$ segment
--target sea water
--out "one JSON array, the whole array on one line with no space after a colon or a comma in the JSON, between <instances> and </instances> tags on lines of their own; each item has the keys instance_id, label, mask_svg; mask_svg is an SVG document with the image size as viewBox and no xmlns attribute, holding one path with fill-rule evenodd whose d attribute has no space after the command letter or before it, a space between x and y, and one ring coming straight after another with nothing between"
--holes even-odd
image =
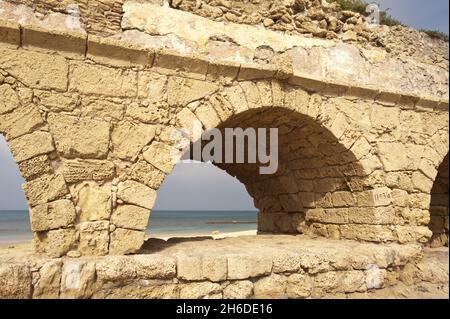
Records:
<instances>
[{"instance_id":1,"label":"sea water","mask_svg":"<svg viewBox=\"0 0 450 319\"><path fill-rule=\"evenodd\" d=\"M216 231L221 233L230 232L235 232L251 230L256 230L257 220L257 212L253 211L152 211L147 231L147 235L154 237L156 236L197 234L208 235ZM31 231L28 211L0 211L0 244L23 242L31 240L33 236Z\"/></svg>"}]
</instances>

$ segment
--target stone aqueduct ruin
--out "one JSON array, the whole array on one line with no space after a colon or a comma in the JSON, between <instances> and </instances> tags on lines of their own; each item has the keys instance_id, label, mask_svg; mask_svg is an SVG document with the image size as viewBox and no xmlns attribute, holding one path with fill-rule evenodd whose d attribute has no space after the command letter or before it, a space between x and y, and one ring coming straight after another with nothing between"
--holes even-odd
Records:
<instances>
[{"instance_id":1,"label":"stone aqueduct ruin","mask_svg":"<svg viewBox=\"0 0 450 319\"><path fill-rule=\"evenodd\" d=\"M243 183L260 211L257 230L262 233L291 234L302 233L336 239L351 239L360 241L432 244L436 246L448 244L448 59L404 53L354 42L303 37L243 24L228 24L160 5L160 1L128 2L119 6L112 1L102 1L94 14L84 7L85 1L77 1L88 28L67 26L70 19L62 9L69 1L38 1L36 10L16 3L29 5L30 1L0 2L0 128L26 182L23 187L28 201L36 251L56 257L68 254L99 255L133 253L141 247L158 188L172 169L170 132L175 128L187 127L194 118L200 120L205 129L216 127L278 127L280 134L280 165L276 175L259 175L256 165L233 164L219 166ZM445 44L422 39L421 45L430 52Z\"/></svg>"}]
</instances>

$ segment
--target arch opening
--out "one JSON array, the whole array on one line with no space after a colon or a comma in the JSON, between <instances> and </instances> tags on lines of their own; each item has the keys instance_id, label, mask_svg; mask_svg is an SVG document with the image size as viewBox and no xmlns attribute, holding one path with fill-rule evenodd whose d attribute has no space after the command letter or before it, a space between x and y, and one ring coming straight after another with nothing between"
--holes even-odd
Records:
<instances>
[{"instance_id":1,"label":"arch opening","mask_svg":"<svg viewBox=\"0 0 450 319\"><path fill-rule=\"evenodd\" d=\"M278 170L273 174L261 174L260 168L267 164L258 160L254 163L225 163L226 144L222 139L222 160L213 164L239 180L245 187L252 198L258 211L258 233L287 234L312 233L334 238L346 237L346 234L341 234L340 226L348 223L349 210L356 205L356 200L352 192L356 190L362 191L372 187L363 183L367 174L354 154L340 142L338 138L323 125L310 117L289 109L279 107L252 109L231 117L217 127L225 137L227 129L266 128L266 133L272 128L278 128ZM202 150L211 140L200 139L191 144L189 150L184 157L193 159L195 144L200 144ZM245 160L248 160L251 152L250 141L247 137L244 141ZM236 144L233 145L235 159ZM271 147L266 143L267 150Z\"/></svg>"},{"instance_id":2,"label":"arch opening","mask_svg":"<svg viewBox=\"0 0 450 319\"><path fill-rule=\"evenodd\" d=\"M32 240L32 235L26 199L23 191L21 187L24 181L15 162L4 137L0 133L0 245L18 243Z\"/></svg>"},{"instance_id":3,"label":"arch opening","mask_svg":"<svg viewBox=\"0 0 450 319\"><path fill-rule=\"evenodd\" d=\"M184 237L212 235L222 235L226 233L233 233L233 235L256 233L256 226L257 214L251 198L241 183L210 163L204 163L193 161L184 161L177 164L172 171L165 179L158 191L157 199L152 211L147 229L147 233L150 237L167 238L180 236Z\"/></svg>"},{"instance_id":4,"label":"arch opening","mask_svg":"<svg viewBox=\"0 0 450 319\"><path fill-rule=\"evenodd\" d=\"M448 246L449 240L449 157L448 153L438 168L438 173L434 182L431 193L430 210L430 221L429 226L433 234L429 246L436 247Z\"/></svg>"}]
</instances>

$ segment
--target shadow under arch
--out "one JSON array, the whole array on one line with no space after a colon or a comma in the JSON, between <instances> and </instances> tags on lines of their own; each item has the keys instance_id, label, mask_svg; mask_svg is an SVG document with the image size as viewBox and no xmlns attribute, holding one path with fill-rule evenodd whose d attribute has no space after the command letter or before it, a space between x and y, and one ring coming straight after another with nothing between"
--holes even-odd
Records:
<instances>
[{"instance_id":1,"label":"shadow under arch","mask_svg":"<svg viewBox=\"0 0 450 319\"><path fill-rule=\"evenodd\" d=\"M258 233L273 233L294 234L311 232L328 237L340 237L333 233L337 224L343 224L347 222L344 210L356 205L352 190L354 185L364 187L362 181L366 176L363 167L353 153L342 144L326 127L307 115L301 114L294 110L281 107L272 107L247 110L231 117L217 127L224 137L226 128L240 128L244 130L250 128L278 128L278 170L273 174L266 175L260 174L259 168L266 165L259 160L255 163L224 163L226 146L222 139L222 163L212 163L243 183L259 211ZM192 143L182 158L200 160L193 157L195 147L202 149L210 142L201 139ZM248 160L248 138L244 141L245 159ZM236 150L236 145L233 146L234 155Z\"/></svg>"},{"instance_id":2,"label":"shadow under arch","mask_svg":"<svg viewBox=\"0 0 450 319\"><path fill-rule=\"evenodd\" d=\"M430 242L430 246L435 247L448 246L449 240L449 155L448 153L438 168L438 172L431 191L430 209L430 220L429 227L433 234Z\"/></svg>"}]
</instances>

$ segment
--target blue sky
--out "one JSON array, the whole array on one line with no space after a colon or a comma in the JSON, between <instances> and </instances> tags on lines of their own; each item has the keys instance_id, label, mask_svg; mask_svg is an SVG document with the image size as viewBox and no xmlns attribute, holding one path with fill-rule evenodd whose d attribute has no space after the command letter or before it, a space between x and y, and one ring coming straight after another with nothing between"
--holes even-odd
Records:
<instances>
[{"instance_id":1,"label":"blue sky","mask_svg":"<svg viewBox=\"0 0 450 319\"><path fill-rule=\"evenodd\" d=\"M156 209L178 210L182 209L189 210L246 210L254 208L252 200L247 193L243 185L233 178L213 166L205 164L181 164L175 170L166 180L159 191ZM416 28L434 29L449 33L449 0L433 0L429 1L417 0L377 0L382 9L390 8L390 14L404 23ZM26 203L21 187L23 181L2 137L0 135L0 210L19 210L26 209Z\"/></svg>"},{"instance_id":2,"label":"blue sky","mask_svg":"<svg viewBox=\"0 0 450 319\"><path fill-rule=\"evenodd\" d=\"M421 0L377 0L373 2L379 3L381 10L390 8L389 13L395 18L408 25L418 29L426 29L439 30L448 34L449 32L449 0L431 0L427 1Z\"/></svg>"}]
</instances>

